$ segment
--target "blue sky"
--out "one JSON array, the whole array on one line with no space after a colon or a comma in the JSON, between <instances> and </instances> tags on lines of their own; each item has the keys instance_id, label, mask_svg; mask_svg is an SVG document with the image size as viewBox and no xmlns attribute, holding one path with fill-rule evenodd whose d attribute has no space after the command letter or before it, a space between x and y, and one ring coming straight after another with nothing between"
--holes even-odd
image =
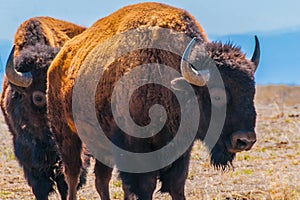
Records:
<instances>
[{"instance_id":1,"label":"blue sky","mask_svg":"<svg viewBox=\"0 0 300 200\"><path fill-rule=\"evenodd\" d=\"M294 0L277 1L271 0L248 0L244 1L238 0L228 0L224 1L216 0L184 0L161 0L160 2L170 4L188 10L202 25L208 34L218 35L254 32L265 32L284 29L291 30L296 28L300 28L300 0ZM49 1L41 0L0 0L0 11L1 15L0 22L1 27L7 27L4 29L2 28L0 38L11 39L18 25L26 19L35 16L50 16L71 21L83 25L88 26L98 19L105 16L123 6L144 1L134 0L117 0L109 2L101 0L73 1L75 0L53 0Z\"/></svg>"},{"instance_id":2,"label":"blue sky","mask_svg":"<svg viewBox=\"0 0 300 200\"><path fill-rule=\"evenodd\" d=\"M256 34L260 36L262 47L262 60L261 65L256 75L257 82L261 84L273 83L300 84L300 79L294 74L300 74L300 65L295 56L300 56L295 53L300 45L300 0L273 1L269 0L228 0L224 1L218 0L161 0L160 2L165 3L182 8L190 12L201 24L211 40L220 40L225 42L229 40L242 46L243 51L250 56L253 48L253 35ZM85 26L89 26L98 19L105 16L118 9L126 5L141 2L137 0L116 0L111 2L98 0L77 1L65 0L53 0L49 1L37 0L0 0L0 26L2 27L0 33L0 49L2 40L13 40L13 36L19 24L29 18L36 16L49 16L73 22ZM285 38L280 45L274 45L282 34ZM279 62L274 61L281 59L279 55L282 50L287 55ZM290 38L285 37L290 33L297 34ZM2 62L5 62L6 57L2 55ZM288 64L283 61L288 59ZM285 45L284 41L286 41L289 45ZM274 41L270 40L274 37ZM291 51L291 54L286 51Z\"/></svg>"}]
</instances>

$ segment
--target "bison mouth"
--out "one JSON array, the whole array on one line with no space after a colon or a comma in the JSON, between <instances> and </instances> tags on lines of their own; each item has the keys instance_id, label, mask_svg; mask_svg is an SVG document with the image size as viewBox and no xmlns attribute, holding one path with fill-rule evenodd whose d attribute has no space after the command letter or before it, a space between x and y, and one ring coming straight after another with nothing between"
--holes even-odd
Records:
<instances>
[{"instance_id":1,"label":"bison mouth","mask_svg":"<svg viewBox=\"0 0 300 200\"><path fill-rule=\"evenodd\" d=\"M226 170L227 169L233 168L232 163L233 159L235 158L235 154L242 151L246 151L250 150L255 143L256 141L256 133L252 129L250 130L241 130L234 132L229 135L228 134L224 134L219 140L216 145L212 148L211 153L211 161L212 165L216 167L218 169Z\"/></svg>"},{"instance_id":2,"label":"bison mouth","mask_svg":"<svg viewBox=\"0 0 300 200\"><path fill-rule=\"evenodd\" d=\"M211 156L211 163L216 169L225 171L233 169L232 161L233 161L235 157L235 153L229 152L226 147L226 145L220 142L218 142L213 148L210 152Z\"/></svg>"}]
</instances>

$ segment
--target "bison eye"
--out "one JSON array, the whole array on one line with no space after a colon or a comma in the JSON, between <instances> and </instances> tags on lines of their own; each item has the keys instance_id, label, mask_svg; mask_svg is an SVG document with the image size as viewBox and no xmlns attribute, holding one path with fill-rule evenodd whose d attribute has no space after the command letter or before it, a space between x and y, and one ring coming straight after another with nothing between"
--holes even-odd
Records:
<instances>
[{"instance_id":1,"label":"bison eye","mask_svg":"<svg viewBox=\"0 0 300 200\"><path fill-rule=\"evenodd\" d=\"M218 88L213 88L209 90L210 94L211 101L212 105L213 105L217 107L221 107L227 104L226 91L224 89Z\"/></svg>"},{"instance_id":2,"label":"bison eye","mask_svg":"<svg viewBox=\"0 0 300 200\"><path fill-rule=\"evenodd\" d=\"M35 106L40 107L41 107L45 106L46 102L45 94L43 92L39 91L34 91L32 95L32 100Z\"/></svg>"}]
</instances>

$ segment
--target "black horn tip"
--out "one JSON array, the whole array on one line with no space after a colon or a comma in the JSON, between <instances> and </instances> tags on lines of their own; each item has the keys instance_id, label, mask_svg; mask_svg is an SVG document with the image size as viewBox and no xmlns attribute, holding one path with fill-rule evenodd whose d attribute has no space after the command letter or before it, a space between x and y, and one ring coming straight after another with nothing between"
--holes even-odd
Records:
<instances>
[{"instance_id":1,"label":"black horn tip","mask_svg":"<svg viewBox=\"0 0 300 200\"><path fill-rule=\"evenodd\" d=\"M183 61L188 61L188 56L190 53L192 49L192 48L197 40L197 38L195 37L191 39L188 45L183 54L183 58L182 56Z\"/></svg>"},{"instance_id":2,"label":"black horn tip","mask_svg":"<svg viewBox=\"0 0 300 200\"><path fill-rule=\"evenodd\" d=\"M254 71L256 71L257 68L259 64L260 58L260 43L257 35L254 35L255 43L255 49L253 54L251 60L255 65Z\"/></svg>"}]
</instances>

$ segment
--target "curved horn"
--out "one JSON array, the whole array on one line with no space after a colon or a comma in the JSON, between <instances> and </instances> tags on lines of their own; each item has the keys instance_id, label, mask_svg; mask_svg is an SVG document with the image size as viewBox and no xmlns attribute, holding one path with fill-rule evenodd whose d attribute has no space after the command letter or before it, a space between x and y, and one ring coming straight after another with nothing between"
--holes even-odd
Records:
<instances>
[{"instance_id":1,"label":"curved horn","mask_svg":"<svg viewBox=\"0 0 300 200\"><path fill-rule=\"evenodd\" d=\"M20 87L28 87L32 82L32 75L30 72L26 72L24 73L16 71L14 67L14 52L15 46L14 46L11 51L7 62L5 71L8 81L13 84Z\"/></svg>"},{"instance_id":2,"label":"curved horn","mask_svg":"<svg viewBox=\"0 0 300 200\"><path fill-rule=\"evenodd\" d=\"M188 61L188 58L194 45L196 41L196 40L195 36L190 42L184 52L181 62L181 72L185 80L190 83L199 86L204 86L209 79L210 78L210 74L209 70L206 69L202 70L197 70L190 65Z\"/></svg>"},{"instance_id":3,"label":"curved horn","mask_svg":"<svg viewBox=\"0 0 300 200\"><path fill-rule=\"evenodd\" d=\"M254 38L255 36L255 49L253 54L251 60L255 65L254 72L255 72L259 64L260 58L260 46L259 41L257 36L255 34Z\"/></svg>"}]
</instances>

